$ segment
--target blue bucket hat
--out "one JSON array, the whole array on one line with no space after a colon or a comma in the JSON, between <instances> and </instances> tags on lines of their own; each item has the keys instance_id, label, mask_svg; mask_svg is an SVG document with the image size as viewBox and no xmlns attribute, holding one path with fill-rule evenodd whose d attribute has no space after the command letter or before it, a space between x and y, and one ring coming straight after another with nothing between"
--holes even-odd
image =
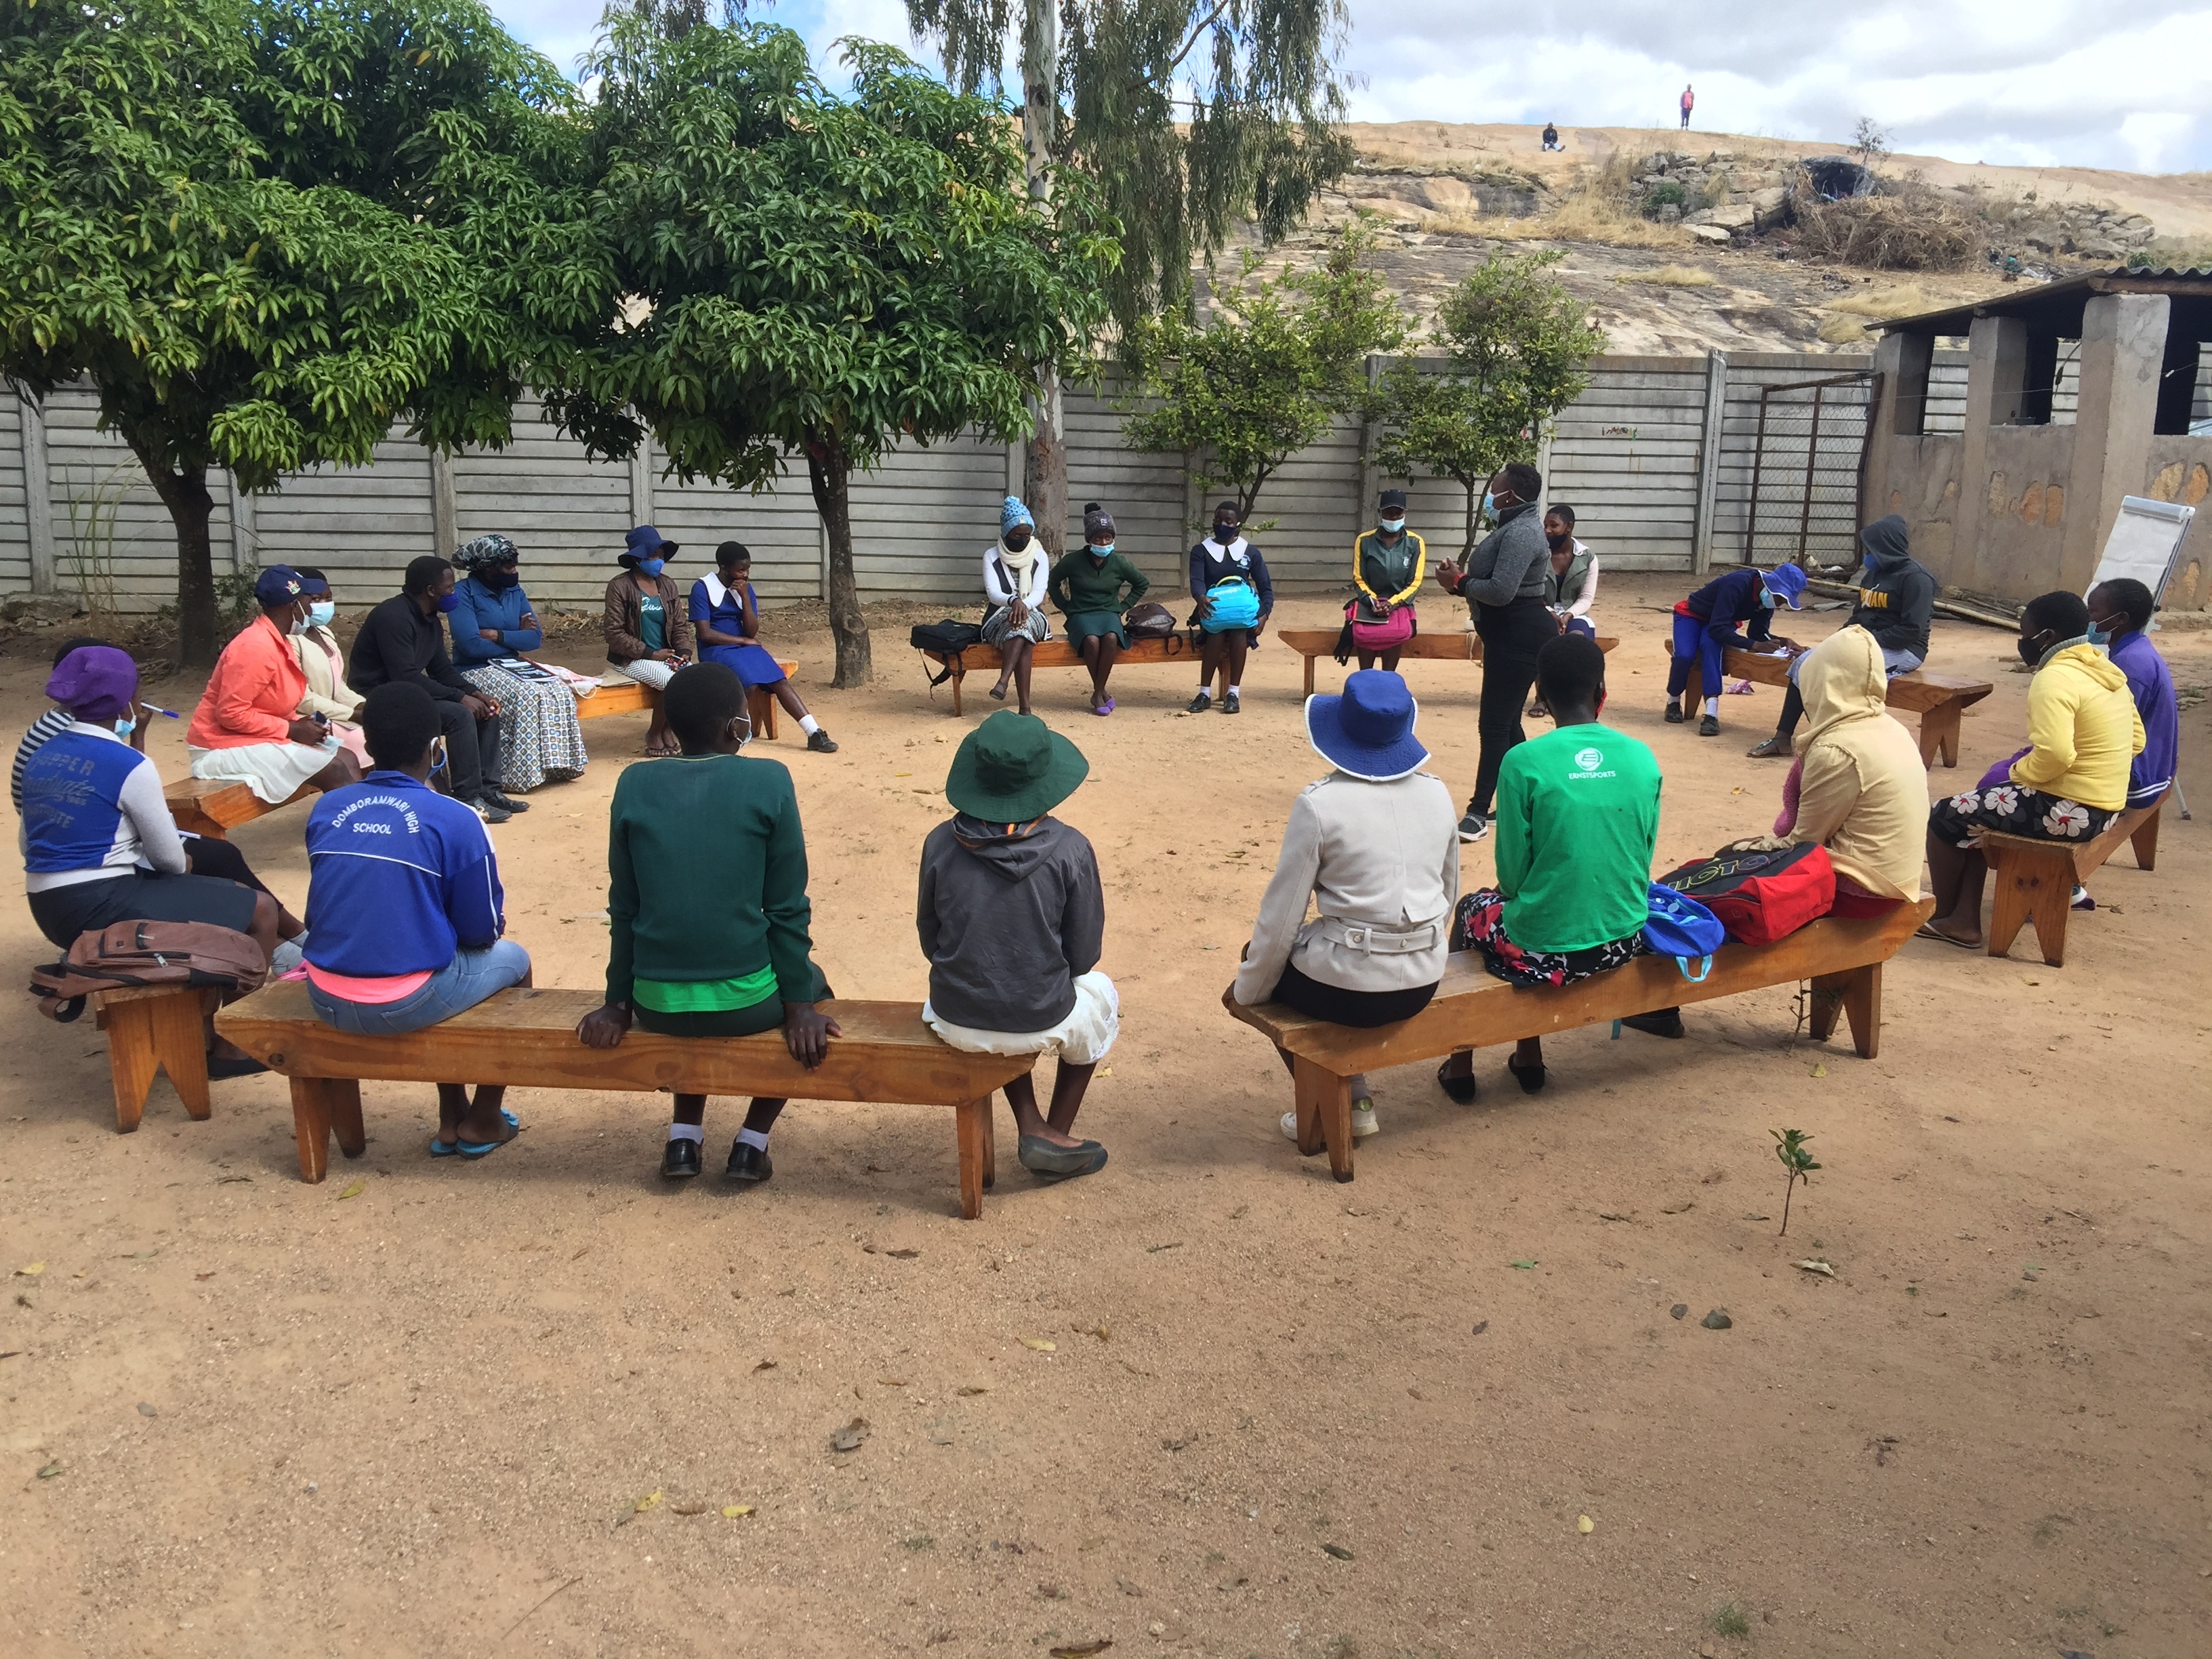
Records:
<instances>
[{"instance_id":1,"label":"blue bucket hat","mask_svg":"<svg viewBox=\"0 0 2212 1659\"><path fill-rule=\"evenodd\" d=\"M1802 596L1807 589L1808 579L1805 570L1793 563L1785 563L1765 574L1763 580L1766 588L1785 601L1793 611L1802 609Z\"/></svg>"},{"instance_id":2,"label":"blue bucket hat","mask_svg":"<svg viewBox=\"0 0 2212 1659\"><path fill-rule=\"evenodd\" d=\"M633 528L626 536L626 551L618 556L618 562L631 562L658 556L666 559L679 551L678 544L665 540L653 526L646 525Z\"/></svg>"},{"instance_id":3,"label":"blue bucket hat","mask_svg":"<svg viewBox=\"0 0 2212 1659\"><path fill-rule=\"evenodd\" d=\"M1319 754L1338 769L1368 781L1388 781L1418 770L1429 759L1428 752L1413 735L1418 708L1401 677L1395 672L1370 669L1348 675L1342 696L1316 695L1306 701L1305 717L1310 742Z\"/></svg>"},{"instance_id":4,"label":"blue bucket hat","mask_svg":"<svg viewBox=\"0 0 2212 1659\"><path fill-rule=\"evenodd\" d=\"M1001 513L1000 532L1002 536L1017 525L1025 525L1035 530L1035 522L1030 509L1017 497L1010 495L1005 497Z\"/></svg>"}]
</instances>

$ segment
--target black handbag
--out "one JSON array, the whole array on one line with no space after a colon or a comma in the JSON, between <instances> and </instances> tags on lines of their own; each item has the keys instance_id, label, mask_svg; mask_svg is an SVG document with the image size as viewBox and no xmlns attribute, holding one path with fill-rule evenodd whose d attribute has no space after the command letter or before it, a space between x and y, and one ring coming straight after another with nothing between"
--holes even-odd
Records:
<instances>
[{"instance_id":1,"label":"black handbag","mask_svg":"<svg viewBox=\"0 0 2212 1659\"><path fill-rule=\"evenodd\" d=\"M943 672L928 677L932 688L951 678L962 653L982 642L982 629L976 624L947 617L939 623L914 625L910 632L910 646L918 651L948 659Z\"/></svg>"}]
</instances>

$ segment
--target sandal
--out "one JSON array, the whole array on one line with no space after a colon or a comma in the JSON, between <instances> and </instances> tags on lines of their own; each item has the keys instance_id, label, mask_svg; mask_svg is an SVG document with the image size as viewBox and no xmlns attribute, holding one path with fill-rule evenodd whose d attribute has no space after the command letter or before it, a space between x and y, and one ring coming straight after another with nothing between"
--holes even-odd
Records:
<instances>
[{"instance_id":1,"label":"sandal","mask_svg":"<svg viewBox=\"0 0 2212 1659\"><path fill-rule=\"evenodd\" d=\"M1115 709L1115 702L1109 696L1103 703L1094 706L1092 712L1098 716L1110 715Z\"/></svg>"},{"instance_id":2,"label":"sandal","mask_svg":"<svg viewBox=\"0 0 2212 1659\"><path fill-rule=\"evenodd\" d=\"M1478 1082L1472 1072L1463 1074L1452 1074L1447 1070L1452 1062L1448 1059L1439 1066L1436 1075L1438 1084L1449 1098L1460 1104L1474 1104L1478 1094Z\"/></svg>"},{"instance_id":3,"label":"sandal","mask_svg":"<svg viewBox=\"0 0 2212 1659\"><path fill-rule=\"evenodd\" d=\"M1507 1070L1518 1082L1525 1093L1534 1095L1542 1091L1547 1080L1547 1068L1542 1064L1526 1068L1516 1066L1510 1056L1505 1063Z\"/></svg>"},{"instance_id":4,"label":"sandal","mask_svg":"<svg viewBox=\"0 0 2212 1659\"><path fill-rule=\"evenodd\" d=\"M1983 948L1983 940L1962 940L1936 929L1932 922L1922 924L1915 932L1914 937L1938 941L1965 950L1978 951Z\"/></svg>"},{"instance_id":5,"label":"sandal","mask_svg":"<svg viewBox=\"0 0 2212 1659\"><path fill-rule=\"evenodd\" d=\"M428 1148L432 1158L447 1158L456 1156L472 1161L486 1157L510 1142L519 1135L521 1127L518 1116L510 1109L501 1108L501 1116L514 1133L504 1139L489 1143L477 1143L460 1140L447 1144L434 1135Z\"/></svg>"}]
</instances>

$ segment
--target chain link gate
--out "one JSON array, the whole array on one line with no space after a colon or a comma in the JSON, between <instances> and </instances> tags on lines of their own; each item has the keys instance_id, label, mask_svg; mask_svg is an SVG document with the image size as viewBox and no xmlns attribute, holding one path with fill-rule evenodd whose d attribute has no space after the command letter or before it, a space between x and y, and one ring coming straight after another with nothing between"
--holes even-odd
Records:
<instances>
[{"instance_id":1,"label":"chain link gate","mask_svg":"<svg viewBox=\"0 0 2212 1659\"><path fill-rule=\"evenodd\" d=\"M1857 371L1810 380L1761 387L1750 446L1740 544L1741 562L1770 565L1787 562L1850 568L1857 564L1861 489L1879 377L1871 371Z\"/></svg>"}]
</instances>

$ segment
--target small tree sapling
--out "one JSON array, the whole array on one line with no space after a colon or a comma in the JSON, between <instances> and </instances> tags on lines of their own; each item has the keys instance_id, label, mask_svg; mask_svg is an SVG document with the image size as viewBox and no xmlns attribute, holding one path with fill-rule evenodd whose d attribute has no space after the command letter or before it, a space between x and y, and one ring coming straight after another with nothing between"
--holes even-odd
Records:
<instances>
[{"instance_id":1,"label":"small tree sapling","mask_svg":"<svg viewBox=\"0 0 2212 1659\"><path fill-rule=\"evenodd\" d=\"M1795 1187L1801 1180L1809 1185L1809 1173L1823 1167L1811 1158L1808 1146L1811 1136L1797 1129L1770 1131L1778 1143L1777 1154L1788 1172L1785 1186L1784 1212L1779 1236L1786 1236L1790 1200Z\"/></svg>"}]
</instances>

